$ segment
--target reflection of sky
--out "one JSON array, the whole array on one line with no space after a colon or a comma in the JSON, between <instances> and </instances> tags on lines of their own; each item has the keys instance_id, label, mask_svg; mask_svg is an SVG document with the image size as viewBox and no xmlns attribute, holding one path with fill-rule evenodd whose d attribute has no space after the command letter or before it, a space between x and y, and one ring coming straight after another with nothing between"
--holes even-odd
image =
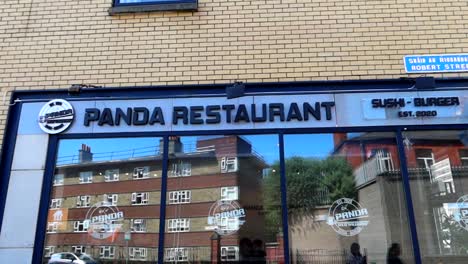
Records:
<instances>
[{"instance_id":1,"label":"reflection of sky","mask_svg":"<svg viewBox=\"0 0 468 264\"><path fill-rule=\"evenodd\" d=\"M61 140L59 146L58 157L63 161L66 159L77 159L78 152L81 148L81 144L85 144L91 147L91 151L96 159L117 159L119 156L123 158L126 156L146 156L158 151L160 138L147 138L118 138L96 139L77 139ZM309 135L285 135L285 157L297 156L323 158L330 154L333 149L333 138L332 134L311 134ZM250 143L255 151L269 164L279 160L279 141L277 135L274 134L270 135L255 135L241 136ZM184 150L188 152L196 149L196 139L200 140L214 138L214 136L205 136L203 137L182 137L181 139L184 145Z\"/></svg>"}]
</instances>

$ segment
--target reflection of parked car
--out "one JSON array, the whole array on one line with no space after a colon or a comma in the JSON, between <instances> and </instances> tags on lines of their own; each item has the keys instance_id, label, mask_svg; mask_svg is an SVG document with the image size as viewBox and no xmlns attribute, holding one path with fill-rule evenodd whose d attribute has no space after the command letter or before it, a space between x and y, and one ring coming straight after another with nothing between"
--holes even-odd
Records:
<instances>
[{"instance_id":1,"label":"reflection of parked car","mask_svg":"<svg viewBox=\"0 0 468 264\"><path fill-rule=\"evenodd\" d=\"M52 255L48 263L49 264L60 264L64 263L81 264L97 264L97 262L90 256L86 254L77 254L68 252L65 252L61 253L56 253Z\"/></svg>"}]
</instances>

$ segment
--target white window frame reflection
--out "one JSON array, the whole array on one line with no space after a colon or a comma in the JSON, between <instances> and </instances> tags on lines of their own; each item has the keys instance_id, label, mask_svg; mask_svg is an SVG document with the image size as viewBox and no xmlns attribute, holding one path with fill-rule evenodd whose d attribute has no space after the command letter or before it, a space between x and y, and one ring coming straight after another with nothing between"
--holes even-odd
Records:
<instances>
[{"instance_id":1,"label":"white window frame reflection","mask_svg":"<svg viewBox=\"0 0 468 264\"><path fill-rule=\"evenodd\" d=\"M86 253L86 246L80 245L74 245L76 246L72 246L72 249L73 253L77 254L81 254Z\"/></svg>"},{"instance_id":2,"label":"white window frame reflection","mask_svg":"<svg viewBox=\"0 0 468 264\"><path fill-rule=\"evenodd\" d=\"M181 204L190 203L191 201L191 191L189 190L181 190L179 191L173 191L169 192L169 204Z\"/></svg>"},{"instance_id":3,"label":"white window frame reflection","mask_svg":"<svg viewBox=\"0 0 468 264\"><path fill-rule=\"evenodd\" d=\"M77 207L81 208L85 208L90 206L91 202L91 196L87 195L83 195L81 196L77 196Z\"/></svg>"},{"instance_id":4,"label":"white window frame reflection","mask_svg":"<svg viewBox=\"0 0 468 264\"><path fill-rule=\"evenodd\" d=\"M238 158L236 157L222 157L221 161L220 162L221 173L223 173L236 172L238 169Z\"/></svg>"},{"instance_id":5,"label":"white window frame reflection","mask_svg":"<svg viewBox=\"0 0 468 264\"><path fill-rule=\"evenodd\" d=\"M94 172L90 171L79 172L79 183L82 184L88 184L93 182L93 173Z\"/></svg>"},{"instance_id":6,"label":"white window frame reflection","mask_svg":"<svg viewBox=\"0 0 468 264\"><path fill-rule=\"evenodd\" d=\"M58 174L54 175L53 187L54 186L60 186L64 185L64 174Z\"/></svg>"},{"instance_id":7,"label":"white window frame reflection","mask_svg":"<svg viewBox=\"0 0 468 264\"><path fill-rule=\"evenodd\" d=\"M131 261L132 260L146 260L148 255L148 249L143 247L131 247L129 253Z\"/></svg>"},{"instance_id":8,"label":"white window frame reflection","mask_svg":"<svg viewBox=\"0 0 468 264\"><path fill-rule=\"evenodd\" d=\"M63 198L54 198L56 199L51 199L50 209L57 209L62 207L63 202Z\"/></svg>"},{"instance_id":9,"label":"white window frame reflection","mask_svg":"<svg viewBox=\"0 0 468 264\"><path fill-rule=\"evenodd\" d=\"M221 190L221 200L226 201L231 201L238 200L238 186L231 186L227 187L222 187Z\"/></svg>"},{"instance_id":10,"label":"white window frame reflection","mask_svg":"<svg viewBox=\"0 0 468 264\"><path fill-rule=\"evenodd\" d=\"M103 196L103 200L106 205L111 205L116 206L118 203L118 194L104 194Z\"/></svg>"},{"instance_id":11,"label":"white window frame reflection","mask_svg":"<svg viewBox=\"0 0 468 264\"><path fill-rule=\"evenodd\" d=\"M57 233L59 228L58 228L60 224L59 222L48 222L46 233Z\"/></svg>"},{"instance_id":12,"label":"white window frame reflection","mask_svg":"<svg viewBox=\"0 0 468 264\"><path fill-rule=\"evenodd\" d=\"M140 192L136 193L132 193L132 205L144 205L148 204L149 200L149 193L147 192Z\"/></svg>"},{"instance_id":13,"label":"white window frame reflection","mask_svg":"<svg viewBox=\"0 0 468 264\"><path fill-rule=\"evenodd\" d=\"M83 221L74 221L73 228L73 232L78 233L87 232L88 230L88 228L85 222Z\"/></svg>"},{"instance_id":14,"label":"white window frame reflection","mask_svg":"<svg viewBox=\"0 0 468 264\"><path fill-rule=\"evenodd\" d=\"M44 257L51 257L51 255L55 253L55 248L57 247L53 246L46 246L44 249Z\"/></svg>"},{"instance_id":15,"label":"white window frame reflection","mask_svg":"<svg viewBox=\"0 0 468 264\"><path fill-rule=\"evenodd\" d=\"M149 166L145 166L143 167L138 167L134 168L133 177L134 180L144 179L149 178L150 173Z\"/></svg>"},{"instance_id":16,"label":"white window frame reflection","mask_svg":"<svg viewBox=\"0 0 468 264\"><path fill-rule=\"evenodd\" d=\"M164 260L167 261L172 262L187 261L188 259L188 248L180 247L178 248L166 248L164 253Z\"/></svg>"},{"instance_id":17,"label":"white window frame reflection","mask_svg":"<svg viewBox=\"0 0 468 264\"><path fill-rule=\"evenodd\" d=\"M221 249L221 261L238 261L239 259L239 247L237 246L222 246Z\"/></svg>"},{"instance_id":18,"label":"white window frame reflection","mask_svg":"<svg viewBox=\"0 0 468 264\"><path fill-rule=\"evenodd\" d=\"M190 230L190 219L188 218L179 218L175 219L169 219L168 222L168 232L170 233L185 232L189 232Z\"/></svg>"},{"instance_id":19,"label":"white window frame reflection","mask_svg":"<svg viewBox=\"0 0 468 264\"><path fill-rule=\"evenodd\" d=\"M131 232L139 233L143 233L147 231L147 220L145 219L131 219Z\"/></svg>"},{"instance_id":20,"label":"white window frame reflection","mask_svg":"<svg viewBox=\"0 0 468 264\"><path fill-rule=\"evenodd\" d=\"M108 169L104 171L106 172L105 173L104 178L105 178L105 182L112 182L119 181L119 169Z\"/></svg>"},{"instance_id":21,"label":"white window frame reflection","mask_svg":"<svg viewBox=\"0 0 468 264\"><path fill-rule=\"evenodd\" d=\"M100 249L100 257L104 259L113 259L115 256L115 247L111 246L101 246Z\"/></svg>"},{"instance_id":22,"label":"white window frame reflection","mask_svg":"<svg viewBox=\"0 0 468 264\"><path fill-rule=\"evenodd\" d=\"M184 161L178 161L180 162L176 162L171 165L171 169L169 172L169 177L184 177L191 176L192 174L192 167L190 162Z\"/></svg>"}]
</instances>

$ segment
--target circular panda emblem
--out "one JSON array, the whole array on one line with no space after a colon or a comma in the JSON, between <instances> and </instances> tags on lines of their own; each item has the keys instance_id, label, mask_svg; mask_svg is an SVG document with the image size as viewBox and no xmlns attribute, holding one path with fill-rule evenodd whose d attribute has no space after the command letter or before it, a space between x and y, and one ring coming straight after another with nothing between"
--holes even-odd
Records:
<instances>
[{"instance_id":1,"label":"circular panda emblem","mask_svg":"<svg viewBox=\"0 0 468 264\"><path fill-rule=\"evenodd\" d=\"M38 123L41 129L45 132L49 134L56 134L60 133L64 131L72 124L74 117L74 109L70 103L62 99L56 99L50 101L43 106L39 114L39 118Z\"/></svg>"}]
</instances>

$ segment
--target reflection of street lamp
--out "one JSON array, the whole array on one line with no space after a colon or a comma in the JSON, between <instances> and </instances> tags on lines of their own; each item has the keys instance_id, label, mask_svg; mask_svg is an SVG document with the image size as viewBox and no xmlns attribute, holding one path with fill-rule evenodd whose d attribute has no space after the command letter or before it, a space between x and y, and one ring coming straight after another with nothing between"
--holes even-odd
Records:
<instances>
[{"instance_id":1,"label":"reflection of street lamp","mask_svg":"<svg viewBox=\"0 0 468 264\"><path fill-rule=\"evenodd\" d=\"M214 254L216 255L216 263L220 263L221 261L221 252L220 248L221 236L216 232L214 232L210 239L211 239L211 262L212 260L212 263L215 258ZM213 249L217 250L214 252Z\"/></svg>"}]
</instances>

